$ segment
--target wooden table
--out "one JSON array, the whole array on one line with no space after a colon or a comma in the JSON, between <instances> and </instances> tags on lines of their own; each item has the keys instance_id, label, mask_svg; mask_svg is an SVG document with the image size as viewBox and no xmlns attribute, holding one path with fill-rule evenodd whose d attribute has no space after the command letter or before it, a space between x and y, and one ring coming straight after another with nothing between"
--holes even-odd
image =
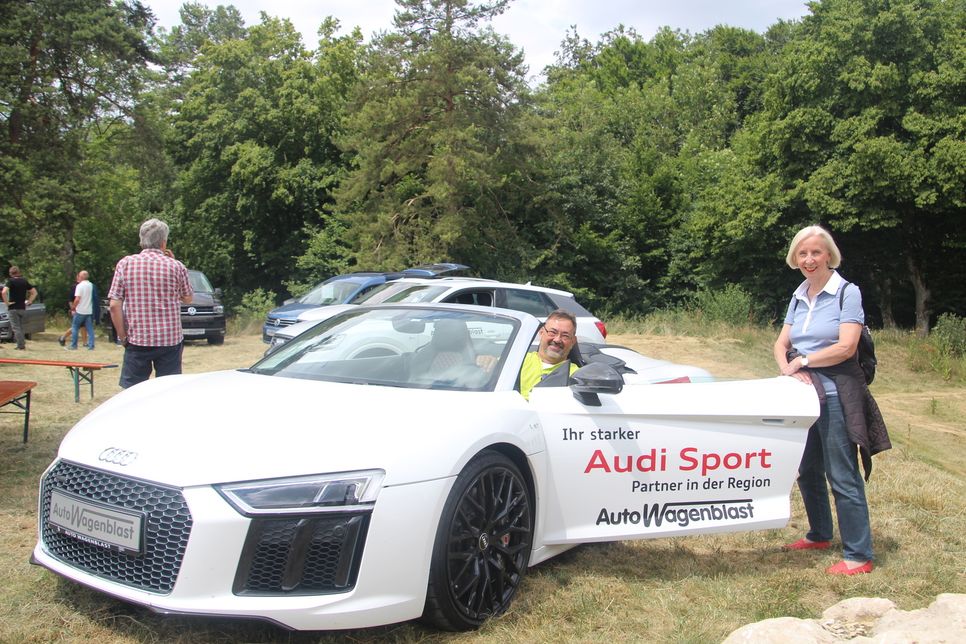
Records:
<instances>
[{"instance_id":1,"label":"wooden table","mask_svg":"<svg viewBox=\"0 0 966 644\"><path fill-rule=\"evenodd\" d=\"M117 364L71 361L32 359L6 358L0 358L0 364L38 365L45 366L57 366L66 368L71 373L75 391L75 402L79 402L80 382L84 382L90 384L90 393L92 399L94 394L94 372L104 368L116 368Z\"/></svg>"},{"instance_id":2,"label":"wooden table","mask_svg":"<svg viewBox=\"0 0 966 644\"><path fill-rule=\"evenodd\" d=\"M0 411L0 413L15 413L24 415L23 436L23 441L25 444L28 440L31 395L31 391L38 383L29 381L12 381L0 380L0 408L10 405L18 408L21 411Z\"/></svg>"}]
</instances>

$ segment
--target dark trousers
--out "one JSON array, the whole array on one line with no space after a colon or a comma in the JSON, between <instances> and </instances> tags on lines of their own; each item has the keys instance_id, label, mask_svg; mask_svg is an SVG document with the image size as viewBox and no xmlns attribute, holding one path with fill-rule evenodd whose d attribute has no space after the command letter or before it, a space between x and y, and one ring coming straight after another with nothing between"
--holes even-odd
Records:
<instances>
[{"instance_id":1,"label":"dark trousers","mask_svg":"<svg viewBox=\"0 0 966 644\"><path fill-rule=\"evenodd\" d=\"M182 358L183 342L173 346L163 347L143 347L132 345L126 346L119 385L124 389L149 379L153 367L156 377L178 374L182 374Z\"/></svg>"}]
</instances>

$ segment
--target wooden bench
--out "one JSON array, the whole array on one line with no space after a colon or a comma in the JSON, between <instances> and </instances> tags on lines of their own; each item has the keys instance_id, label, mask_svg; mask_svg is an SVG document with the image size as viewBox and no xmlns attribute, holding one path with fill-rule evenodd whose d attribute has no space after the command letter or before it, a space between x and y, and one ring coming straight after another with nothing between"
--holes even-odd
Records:
<instances>
[{"instance_id":1,"label":"wooden bench","mask_svg":"<svg viewBox=\"0 0 966 644\"><path fill-rule=\"evenodd\" d=\"M19 408L20 411L0 411L0 413L15 413L24 415L23 436L23 442L26 443L28 439L31 391L38 383L30 381L0 381L0 409L9 405Z\"/></svg>"},{"instance_id":2,"label":"wooden bench","mask_svg":"<svg viewBox=\"0 0 966 644\"><path fill-rule=\"evenodd\" d=\"M80 382L84 382L90 385L91 399L94 395L94 372L104 368L117 368L116 364L69 361L33 359L0 358L0 364L38 365L47 366L57 366L66 368L71 374L74 385L75 395L75 402L79 402Z\"/></svg>"}]
</instances>

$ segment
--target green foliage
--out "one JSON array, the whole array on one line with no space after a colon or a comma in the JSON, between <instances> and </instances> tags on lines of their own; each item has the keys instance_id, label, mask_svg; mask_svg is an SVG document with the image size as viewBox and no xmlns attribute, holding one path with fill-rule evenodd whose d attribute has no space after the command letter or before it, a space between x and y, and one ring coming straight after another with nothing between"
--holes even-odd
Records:
<instances>
[{"instance_id":1,"label":"green foliage","mask_svg":"<svg viewBox=\"0 0 966 644\"><path fill-rule=\"evenodd\" d=\"M51 301L60 303L79 268L87 268L102 285L110 274L139 193L138 175L114 153L123 145L144 139L129 134L142 131L132 125L140 115L136 107L148 75L146 65L156 59L147 42L152 18L142 4L107 0L38 0L34 2L7 2L0 15L0 125L0 239L0 260L5 264L16 261Z\"/></svg>"},{"instance_id":2,"label":"green foliage","mask_svg":"<svg viewBox=\"0 0 966 644\"><path fill-rule=\"evenodd\" d=\"M276 307L276 294L272 291L268 291L258 288L251 291L244 293L239 304L235 306L233 310L235 315L243 325L253 322L257 322L261 323L272 309Z\"/></svg>"},{"instance_id":3,"label":"green foliage","mask_svg":"<svg viewBox=\"0 0 966 644\"><path fill-rule=\"evenodd\" d=\"M939 317L929 337L941 354L954 358L961 358L966 357L966 318L947 313Z\"/></svg>"},{"instance_id":4,"label":"green foliage","mask_svg":"<svg viewBox=\"0 0 966 644\"><path fill-rule=\"evenodd\" d=\"M137 226L155 215L172 224L171 245L179 259L205 272L230 293L295 291L350 270L397 270L416 263L447 260L470 264L478 275L566 288L598 315L693 319L706 326L741 318L745 294L754 302L753 321L778 318L800 276L781 262L791 235L806 223L830 227L845 256L842 273L862 287L867 312L886 326L915 324L924 337L934 310L964 313L966 177L966 0L818 0L801 21L776 23L763 34L721 25L695 35L664 26L650 40L620 25L591 43L569 30L543 85L529 87L521 51L489 27L510 0L399 0L394 27L363 46L359 31L338 37L339 22L326 18L309 50L288 21L268 17L248 28L235 7L185 3L181 25L154 34L151 12L134 0L40 0L4 3L0 15L0 267L16 262L57 303L82 267L106 290L117 258L137 250Z\"/></svg>"},{"instance_id":5,"label":"green foliage","mask_svg":"<svg viewBox=\"0 0 966 644\"><path fill-rule=\"evenodd\" d=\"M723 322L738 327L756 324L758 317L752 295L739 285L735 284L727 284L723 289L701 290L695 295L693 307L698 311L708 320L714 322Z\"/></svg>"},{"instance_id":6,"label":"green foliage","mask_svg":"<svg viewBox=\"0 0 966 644\"><path fill-rule=\"evenodd\" d=\"M504 39L478 25L503 11L506 1L483 3L460 0L400 0L395 22L397 30L377 36L367 59L366 74L349 117L342 147L352 158L353 168L341 182L336 211L346 218L355 263L368 267L394 269L415 263L444 260L461 261L488 275L520 265L514 186L525 175L525 134L520 128L520 116L528 105L521 54Z\"/></svg>"},{"instance_id":7,"label":"green foliage","mask_svg":"<svg viewBox=\"0 0 966 644\"><path fill-rule=\"evenodd\" d=\"M303 47L290 22L268 19L244 32L244 37L209 41L194 62L196 68L185 83L184 101L178 112L170 149L178 169L177 229L184 242L184 258L220 283L231 283L244 291L263 285L275 287L298 276L297 258L306 251L305 229L322 227L321 210L328 204L345 164L333 141L340 131L346 95L355 80L360 34L336 38L337 21L323 23L319 48L314 56Z\"/></svg>"}]
</instances>

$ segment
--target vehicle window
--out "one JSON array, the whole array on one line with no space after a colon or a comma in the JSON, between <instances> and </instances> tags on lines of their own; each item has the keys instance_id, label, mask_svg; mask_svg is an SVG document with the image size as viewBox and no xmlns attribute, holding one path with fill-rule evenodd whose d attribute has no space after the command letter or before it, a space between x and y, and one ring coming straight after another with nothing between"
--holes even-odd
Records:
<instances>
[{"instance_id":1,"label":"vehicle window","mask_svg":"<svg viewBox=\"0 0 966 644\"><path fill-rule=\"evenodd\" d=\"M405 288L405 284L401 284L390 282L386 282L356 295L347 303L354 304L371 304L380 303L384 297L386 297L393 293Z\"/></svg>"},{"instance_id":2,"label":"vehicle window","mask_svg":"<svg viewBox=\"0 0 966 644\"><path fill-rule=\"evenodd\" d=\"M547 299L539 292L519 289L506 289L505 293L506 301L506 308L526 312L537 317L546 317L553 309Z\"/></svg>"},{"instance_id":3,"label":"vehicle window","mask_svg":"<svg viewBox=\"0 0 966 644\"><path fill-rule=\"evenodd\" d=\"M445 303L450 303L467 304L483 306L494 306L494 300L492 288L485 290L464 290L449 296L442 301Z\"/></svg>"},{"instance_id":4,"label":"vehicle window","mask_svg":"<svg viewBox=\"0 0 966 644\"><path fill-rule=\"evenodd\" d=\"M553 293L547 293L548 297L553 301L556 308L562 308L572 313L578 317L595 317L588 310L581 305L571 296L562 295Z\"/></svg>"},{"instance_id":5,"label":"vehicle window","mask_svg":"<svg viewBox=\"0 0 966 644\"><path fill-rule=\"evenodd\" d=\"M189 271L188 273L190 286L194 292L207 293L213 292L213 289L208 279L202 272L196 271Z\"/></svg>"},{"instance_id":6,"label":"vehicle window","mask_svg":"<svg viewBox=\"0 0 966 644\"><path fill-rule=\"evenodd\" d=\"M513 318L458 311L444 311L393 307L346 311L318 324L254 365L251 372L272 376L386 386L474 391L492 390L504 366L507 353L520 324Z\"/></svg>"},{"instance_id":7,"label":"vehicle window","mask_svg":"<svg viewBox=\"0 0 966 644\"><path fill-rule=\"evenodd\" d=\"M439 295L446 291L447 287L443 286L417 285L412 285L389 295L381 300L380 303L419 303L434 302Z\"/></svg>"},{"instance_id":8,"label":"vehicle window","mask_svg":"<svg viewBox=\"0 0 966 644\"><path fill-rule=\"evenodd\" d=\"M358 286L356 282L345 280L338 280L324 283L318 286L308 293L299 298L299 303L316 306L343 303L347 297L353 293Z\"/></svg>"}]
</instances>

